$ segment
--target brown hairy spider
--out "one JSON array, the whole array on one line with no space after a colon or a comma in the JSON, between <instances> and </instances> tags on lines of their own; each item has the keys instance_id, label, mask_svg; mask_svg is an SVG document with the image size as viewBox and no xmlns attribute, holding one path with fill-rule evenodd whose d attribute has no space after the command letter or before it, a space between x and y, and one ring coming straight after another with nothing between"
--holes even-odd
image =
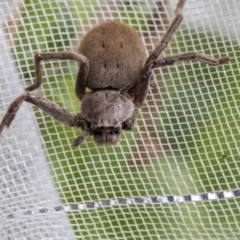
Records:
<instances>
[{"instance_id":1,"label":"brown hairy spider","mask_svg":"<svg viewBox=\"0 0 240 240\"><path fill-rule=\"evenodd\" d=\"M120 141L120 136L121 130L132 130L134 125L138 109L143 105L147 92L152 73L154 68L168 66L180 61L195 60L211 65L216 66L229 62L230 58L226 57L219 59L215 59L196 52L189 52L163 58L158 58L167 46L173 35L183 20L182 9L186 0L179 0L175 13L177 13L170 27L158 45L148 58L146 57L145 48L141 39L137 32L130 27L122 23L116 22L106 22L98 25L89 31L83 39L80 45L78 53L70 52L40 53L35 54L36 82L32 85L26 88L25 92L14 100L10 105L0 125L0 138L2 138L3 130L9 127L23 101L34 104L57 120L68 126L81 128L83 134L76 138L73 143L74 146L79 146L88 135L92 135L96 144L100 145L105 143L116 144ZM76 81L75 91L76 95L81 102L81 112L73 116L66 110L55 103L51 102L37 94L31 92L41 85L42 80L40 62L43 60L55 60L53 59L68 60L73 60L77 61L79 65L79 69ZM90 93L85 93L86 87L92 90Z\"/></svg>"}]
</instances>

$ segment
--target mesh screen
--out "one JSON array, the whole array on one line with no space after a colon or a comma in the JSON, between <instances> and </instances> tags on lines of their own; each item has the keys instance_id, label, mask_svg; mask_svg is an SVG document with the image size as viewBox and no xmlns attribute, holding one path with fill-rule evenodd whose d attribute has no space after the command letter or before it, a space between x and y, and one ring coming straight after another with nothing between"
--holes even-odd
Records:
<instances>
[{"instance_id":1,"label":"mesh screen","mask_svg":"<svg viewBox=\"0 0 240 240\"><path fill-rule=\"evenodd\" d=\"M239 135L240 77L239 69L240 55L240 2L235 0L187 0L184 9L184 20L163 56L190 51L197 51L216 58L231 56L231 63L214 68L195 61L176 64L169 67L154 70L154 78L157 83L157 88L150 88L144 105L139 112L136 125L133 132L123 132L120 144L114 147L110 146L96 147L91 136L78 148L71 147L73 140L80 134L79 130L64 126L37 108L27 103L23 104L8 131L4 133L0 148L0 239L7 239L240 239L240 223L239 195L240 139ZM24 92L24 87L35 82L34 53L39 52L76 51L84 35L95 25L106 20L117 20L128 24L139 32L146 47L146 52L150 53L158 43L173 19L177 0L155 0L107 0L103 1L75 0L50 1L44 0L1 0L0 5L0 97L0 117L4 115L10 103L20 94ZM41 95L63 106L71 113L79 112L80 104L75 95L74 88L78 65L72 61L51 61L42 63L43 84L36 91Z\"/></svg>"}]
</instances>

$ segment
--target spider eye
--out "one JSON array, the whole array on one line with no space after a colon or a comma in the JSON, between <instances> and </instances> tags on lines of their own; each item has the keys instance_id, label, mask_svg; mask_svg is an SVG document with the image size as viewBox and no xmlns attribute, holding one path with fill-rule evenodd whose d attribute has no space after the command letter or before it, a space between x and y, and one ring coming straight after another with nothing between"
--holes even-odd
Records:
<instances>
[{"instance_id":1,"label":"spider eye","mask_svg":"<svg viewBox=\"0 0 240 240\"><path fill-rule=\"evenodd\" d=\"M116 127L108 127L107 130L108 128L108 132L110 132L114 134L115 133L116 134L120 133L120 128Z\"/></svg>"}]
</instances>

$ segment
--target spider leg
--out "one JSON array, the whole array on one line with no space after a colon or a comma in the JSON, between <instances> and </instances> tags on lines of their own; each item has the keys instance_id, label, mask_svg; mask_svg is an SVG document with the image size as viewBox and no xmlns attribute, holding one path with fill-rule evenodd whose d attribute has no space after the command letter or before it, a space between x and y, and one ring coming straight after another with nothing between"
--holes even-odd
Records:
<instances>
[{"instance_id":1,"label":"spider leg","mask_svg":"<svg viewBox=\"0 0 240 240\"><path fill-rule=\"evenodd\" d=\"M2 140L4 132L8 129L12 122L15 117L16 114L20 107L22 103L26 98L27 97L26 94L22 94L13 101L8 108L7 112L3 118L1 123L0 126L0 141Z\"/></svg>"},{"instance_id":2,"label":"spider leg","mask_svg":"<svg viewBox=\"0 0 240 240\"><path fill-rule=\"evenodd\" d=\"M73 145L75 147L79 146L85 139L88 135L91 135L91 133L86 121L83 118L81 113L79 113L74 117L74 121L78 127L81 127L82 131L82 135L78 137L74 140Z\"/></svg>"},{"instance_id":3,"label":"spider leg","mask_svg":"<svg viewBox=\"0 0 240 240\"><path fill-rule=\"evenodd\" d=\"M47 113L54 118L59 121L63 123L63 124L71 127L76 126L76 124L74 120L74 118L65 108L61 107L57 104L46 99L35 93L26 92L22 95L26 95L25 101L31 103Z\"/></svg>"},{"instance_id":4,"label":"spider leg","mask_svg":"<svg viewBox=\"0 0 240 240\"><path fill-rule=\"evenodd\" d=\"M175 11L176 15L171 25L163 37L160 42L154 50L150 55L147 60L145 64L145 65L149 65L150 64L159 57L159 56L164 50L166 48L172 37L175 33L177 29L180 25L183 19L182 11L183 5L184 7L185 0L179 0L177 7Z\"/></svg>"},{"instance_id":5,"label":"spider leg","mask_svg":"<svg viewBox=\"0 0 240 240\"><path fill-rule=\"evenodd\" d=\"M29 95L25 98L25 101L33 104L41 109L57 120L68 126L73 127L80 127L82 130L82 135L76 138L73 143L73 146L77 147L77 146L81 144L88 135L90 135L90 131L85 120L82 118L81 114L77 114L76 116L72 116L65 108L61 107L57 104L46 99L38 95L38 94L26 92L25 94Z\"/></svg>"},{"instance_id":6,"label":"spider leg","mask_svg":"<svg viewBox=\"0 0 240 240\"><path fill-rule=\"evenodd\" d=\"M83 132L83 135L81 136L82 141L77 140L79 141L78 142L74 141L74 146L76 146L80 144L86 137L86 136L90 134L88 130L87 125L85 121L81 116L80 114L75 115L77 116L72 116L65 108L61 107L57 104L46 99L37 94L28 92L25 92L14 100L10 105L1 123L0 124L0 140L2 139L3 133L11 124L11 123L14 119L18 110L23 102L24 101L31 103L47 113L54 118L59 121L68 126L73 127L81 127Z\"/></svg>"},{"instance_id":7,"label":"spider leg","mask_svg":"<svg viewBox=\"0 0 240 240\"><path fill-rule=\"evenodd\" d=\"M186 52L188 53L184 53L172 56L166 57L161 59L157 59L152 65L152 68L163 67L169 65L171 65L177 62L193 60L196 60L205 63L209 65L216 66L224 64L230 61L230 59L229 57L225 57L220 59L215 59L200 53L194 52Z\"/></svg>"},{"instance_id":8,"label":"spider leg","mask_svg":"<svg viewBox=\"0 0 240 240\"><path fill-rule=\"evenodd\" d=\"M89 134L90 136L90 132L86 131L83 131L81 136L78 137L74 140L73 145L75 147L79 146L85 139Z\"/></svg>"},{"instance_id":9,"label":"spider leg","mask_svg":"<svg viewBox=\"0 0 240 240\"><path fill-rule=\"evenodd\" d=\"M186 1L187 0L179 0L175 11L176 16L178 14L182 14L182 10Z\"/></svg>"},{"instance_id":10,"label":"spider leg","mask_svg":"<svg viewBox=\"0 0 240 240\"><path fill-rule=\"evenodd\" d=\"M176 15L171 25L165 34L160 42L148 58L142 70L139 78L135 86L134 103L135 103L137 107L141 107L145 99L147 92L151 75L152 75L153 64L155 61L164 50L167 46L177 29L180 25L183 19L182 10L186 0L179 0L175 13L176 13Z\"/></svg>"},{"instance_id":11,"label":"spider leg","mask_svg":"<svg viewBox=\"0 0 240 240\"><path fill-rule=\"evenodd\" d=\"M79 68L82 70L78 72L80 73L79 74L82 74L81 79L84 82L80 85L84 86L84 90L81 90L85 92L86 78L88 73L89 67L89 62L87 58L82 55L78 53L70 52L55 52L51 53L39 53L35 54L34 58L36 73L36 82L32 85L24 89L27 91L32 91L34 90L41 85L42 81L41 66L40 64L42 60L73 60L78 62L79 64ZM78 79L80 77L78 74Z\"/></svg>"}]
</instances>

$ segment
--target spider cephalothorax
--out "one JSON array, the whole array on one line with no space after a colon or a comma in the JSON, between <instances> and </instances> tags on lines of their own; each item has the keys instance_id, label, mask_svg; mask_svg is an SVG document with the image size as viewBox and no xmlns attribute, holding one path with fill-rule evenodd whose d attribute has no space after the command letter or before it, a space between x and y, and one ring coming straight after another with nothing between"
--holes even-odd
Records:
<instances>
[{"instance_id":1,"label":"spider cephalothorax","mask_svg":"<svg viewBox=\"0 0 240 240\"><path fill-rule=\"evenodd\" d=\"M82 112L76 116L76 122L80 122L81 127L84 135L93 135L94 140L96 144L100 145L106 143L114 144L114 145L118 143L120 139L120 134L122 129L127 130L131 130L134 125L136 111L135 106L132 100L128 94L113 90L100 90L85 94L82 99ZM78 146L79 142L78 141L73 144ZM82 138L79 139L83 140Z\"/></svg>"},{"instance_id":2,"label":"spider cephalothorax","mask_svg":"<svg viewBox=\"0 0 240 240\"><path fill-rule=\"evenodd\" d=\"M32 103L66 125L73 127L78 127L82 129L82 135L74 140L73 146L79 146L88 135L92 135L96 144L110 143L115 145L119 142L121 130L132 130L138 110L144 103L153 69L158 67L162 67L173 64L177 62L191 60L197 60L204 63L215 66L227 63L230 57L215 59L196 52L189 52L163 58L158 58L166 47L175 32L183 20L182 9L186 0L179 0L176 10L176 16L168 30L158 45L147 59L145 49L141 38L134 29L120 22L107 22L99 24L88 32L81 42L78 53L70 52L40 53L35 54L36 82L32 85L26 88L26 92L21 95L12 102L0 125L0 139L5 128L9 127L22 102L25 101ZM68 60L76 60L79 64L79 69L77 77L75 89L76 95L81 102L81 112L73 116L60 106L45 99L39 95L30 92L40 86L42 78L40 64L41 60L55 60L53 59ZM92 92L86 94L86 88L92 89Z\"/></svg>"}]
</instances>

